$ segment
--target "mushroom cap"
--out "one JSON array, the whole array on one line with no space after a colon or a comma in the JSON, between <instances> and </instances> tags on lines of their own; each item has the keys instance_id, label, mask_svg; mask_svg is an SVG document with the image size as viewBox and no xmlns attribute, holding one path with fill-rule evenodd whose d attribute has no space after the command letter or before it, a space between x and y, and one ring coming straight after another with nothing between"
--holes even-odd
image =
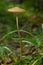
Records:
<instances>
[{"instance_id":1,"label":"mushroom cap","mask_svg":"<svg viewBox=\"0 0 43 65\"><path fill-rule=\"evenodd\" d=\"M18 7L14 7L7 10L10 12L14 12L17 13L21 12L25 12L26 10L23 9Z\"/></svg>"}]
</instances>

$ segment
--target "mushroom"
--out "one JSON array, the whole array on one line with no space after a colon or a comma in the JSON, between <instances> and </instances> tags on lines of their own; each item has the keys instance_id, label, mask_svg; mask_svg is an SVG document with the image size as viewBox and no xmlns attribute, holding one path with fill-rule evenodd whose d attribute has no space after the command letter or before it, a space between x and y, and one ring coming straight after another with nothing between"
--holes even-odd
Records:
<instances>
[{"instance_id":1,"label":"mushroom","mask_svg":"<svg viewBox=\"0 0 43 65\"><path fill-rule=\"evenodd\" d=\"M10 12L16 13L16 22L18 33L18 35L20 39L20 61L22 58L22 44L21 35L19 29L18 18L18 13L21 13L27 11L23 9L18 7L14 7L7 10Z\"/></svg>"}]
</instances>

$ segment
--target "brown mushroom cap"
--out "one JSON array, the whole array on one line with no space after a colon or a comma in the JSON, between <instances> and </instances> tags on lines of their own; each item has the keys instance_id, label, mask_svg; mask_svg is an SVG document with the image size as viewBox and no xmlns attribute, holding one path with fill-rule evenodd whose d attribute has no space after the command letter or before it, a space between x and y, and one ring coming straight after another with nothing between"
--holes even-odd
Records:
<instances>
[{"instance_id":1,"label":"brown mushroom cap","mask_svg":"<svg viewBox=\"0 0 43 65\"><path fill-rule=\"evenodd\" d=\"M17 13L21 12L25 12L25 10L21 8L17 7L12 8L8 9L9 12L17 12Z\"/></svg>"}]
</instances>

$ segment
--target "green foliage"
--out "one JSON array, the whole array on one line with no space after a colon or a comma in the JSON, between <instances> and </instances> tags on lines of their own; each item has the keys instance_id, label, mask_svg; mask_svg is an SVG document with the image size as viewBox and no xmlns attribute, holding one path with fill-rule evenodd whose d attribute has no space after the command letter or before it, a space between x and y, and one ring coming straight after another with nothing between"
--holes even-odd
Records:
<instances>
[{"instance_id":1,"label":"green foliage","mask_svg":"<svg viewBox=\"0 0 43 65\"><path fill-rule=\"evenodd\" d=\"M13 62L8 65L41 65L43 60L42 61L43 55L43 25L42 27L43 19L43 11L42 13L43 10L42 5L43 7L42 0L24 0L22 4L17 4L10 2L8 2L0 1L0 58L1 56L0 62L0 64L2 60L3 62L3 59L6 60L5 62L9 60L10 58L10 60L13 59ZM17 16L19 16L19 24L20 30L19 30L21 34L21 39L23 44L22 45L22 51L23 49L22 53L23 55L22 56L22 60L19 59L20 53L20 47L19 43L20 39L19 40L16 28L16 22L15 24L16 20L15 21L16 16L14 12L14 14L12 13L10 13L6 10L9 10L7 9L15 6L17 6L23 8L27 10L26 13L21 14L23 13L21 13ZM37 24L41 25L35 32L33 31L32 33L32 26L33 24ZM34 51L32 50L35 46L36 50ZM19 46L19 48L15 47L18 46ZM39 5L40 2L41 5ZM26 55L27 52L27 57ZM26 51L25 49L26 47Z\"/></svg>"}]
</instances>

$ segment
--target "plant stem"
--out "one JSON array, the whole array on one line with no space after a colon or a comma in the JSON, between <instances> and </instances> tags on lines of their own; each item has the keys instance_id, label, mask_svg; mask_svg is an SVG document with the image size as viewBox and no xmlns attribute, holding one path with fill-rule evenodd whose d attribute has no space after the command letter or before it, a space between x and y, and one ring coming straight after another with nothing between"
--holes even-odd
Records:
<instances>
[{"instance_id":1,"label":"plant stem","mask_svg":"<svg viewBox=\"0 0 43 65\"><path fill-rule=\"evenodd\" d=\"M20 60L22 60L22 42L20 33L19 28L18 20L18 16L16 16L16 22L18 33L18 35L20 39Z\"/></svg>"}]
</instances>

